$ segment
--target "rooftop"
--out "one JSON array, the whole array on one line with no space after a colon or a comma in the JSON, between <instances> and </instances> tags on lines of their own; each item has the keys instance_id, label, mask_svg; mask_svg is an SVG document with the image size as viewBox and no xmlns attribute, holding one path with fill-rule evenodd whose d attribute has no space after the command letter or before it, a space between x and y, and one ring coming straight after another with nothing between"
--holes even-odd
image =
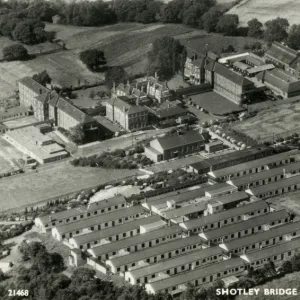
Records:
<instances>
[{"instance_id":1,"label":"rooftop","mask_svg":"<svg viewBox=\"0 0 300 300\"><path fill-rule=\"evenodd\" d=\"M153 216L145 217L140 219L129 222L123 224L118 226L112 227L98 231L91 232L86 234L79 235L72 238L74 241L78 246L82 245L96 241L109 238L109 237L114 236L118 234L127 232L132 230L137 229L141 226L147 224L160 220L160 216L155 215ZM121 242L125 241L126 240L122 240ZM93 248L94 249L98 247Z\"/></svg>"},{"instance_id":2,"label":"rooftop","mask_svg":"<svg viewBox=\"0 0 300 300\"><path fill-rule=\"evenodd\" d=\"M287 178L286 178L276 182L261 186L255 188L251 188L249 189L253 195L258 195L281 189L287 187L299 184L300 182L300 175L299 175L291 177Z\"/></svg>"},{"instance_id":3,"label":"rooftop","mask_svg":"<svg viewBox=\"0 0 300 300\"><path fill-rule=\"evenodd\" d=\"M10 117L16 115L14 114L27 113L28 111L28 109L26 107L22 106L17 106L10 108L2 110L1 108L0 111L0 118Z\"/></svg>"},{"instance_id":4,"label":"rooftop","mask_svg":"<svg viewBox=\"0 0 300 300\"><path fill-rule=\"evenodd\" d=\"M239 164L218 170L212 171L211 173L215 178L219 178L233 174L243 171L256 168L256 167L267 166L278 161L282 160L286 158L287 159L295 152L292 151L276 154L247 162L240 164Z\"/></svg>"},{"instance_id":5,"label":"rooftop","mask_svg":"<svg viewBox=\"0 0 300 300\"><path fill-rule=\"evenodd\" d=\"M219 255L223 254L222 248L215 246L204 249L197 250L169 259L140 268L130 271L131 275L135 278L140 278L146 275L159 273L168 270L184 265L198 261L212 256Z\"/></svg>"},{"instance_id":6,"label":"rooftop","mask_svg":"<svg viewBox=\"0 0 300 300\"><path fill-rule=\"evenodd\" d=\"M192 230L192 229L201 227L218 222L219 221L225 220L235 216L240 216L248 214L254 211L261 210L263 210L269 207L267 203L264 201L257 201L251 203L234 208L222 211L222 212L217 213L209 215L206 216L181 223L181 226L187 230Z\"/></svg>"},{"instance_id":7,"label":"rooftop","mask_svg":"<svg viewBox=\"0 0 300 300\"><path fill-rule=\"evenodd\" d=\"M265 55L268 55L273 57L283 62L283 63L290 64L297 58L298 54L298 52L292 49L277 42L273 42L273 43L269 49L267 51Z\"/></svg>"},{"instance_id":8,"label":"rooftop","mask_svg":"<svg viewBox=\"0 0 300 300\"><path fill-rule=\"evenodd\" d=\"M220 238L233 233L251 228L255 226L261 226L259 225L269 224L274 221L285 218L289 217L289 214L285 211L287 210L280 210L278 211L277 211L251 218L247 220L226 226L219 228L207 231L203 233L200 233L199 236L203 236L207 240L213 240L217 238Z\"/></svg>"},{"instance_id":9,"label":"rooftop","mask_svg":"<svg viewBox=\"0 0 300 300\"><path fill-rule=\"evenodd\" d=\"M145 259L156 255L162 251L162 253L166 253L166 247L167 243L163 243L155 247L146 248L146 249L122 256L110 259L111 262L116 268L120 266L124 266L131 263L140 261ZM165 228L170 232L165 232L165 236L174 234L179 233L183 232L182 231L179 226L170 226ZM183 239L179 238L178 237L177 242ZM157 230L162 232L162 229ZM154 232L153 230L152 233Z\"/></svg>"},{"instance_id":10,"label":"rooftop","mask_svg":"<svg viewBox=\"0 0 300 300\"><path fill-rule=\"evenodd\" d=\"M300 229L300 221L296 222L294 222L279 226L276 226L275 228L265 231L261 232L251 235L229 241L224 243L224 247L229 251L240 248L246 247L256 243L274 238L280 236L291 233L294 231L299 231Z\"/></svg>"},{"instance_id":11,"label":"rooftop","mask_svg":"<svg viewBox=\"0 0 300 300\"><path fill-rule=\"evenodd\" d=\"M147 112L147 109L141 106L135 104L131 104L127 101L125 101L130 99L126 97L118 96L120 97L113 98L106 101L106 103L110 103L109 104L114 106L125 112L126 114L130 114L143 112Z\"/></svg>"},{"instance_id":12,"label":"rooftop","mask_svg":"<svg viewBox=\"0 0 300 300\"><path fill-rule=\"evenodd\" d=\"M205 140L202 134L200 133L196 130L192 130L183 135L179 135L167 136L155 139L157 140L157 141L163 149L164 150L166 150L183 146L199 142L204 142Z\"/></svg>"},{"instance_id":13,"label":"rooftop","mask_svg":"<svg viewBox=\"0 0 300 300\"><path fill-rule=\"evenodd\" d=\"M275 246L263 248L262 250L257 251L249 253L246 254L241 256L243 258L244 256L246 260L251 263L258 260L263 259L276 255L288 252L294 250L299 249L300 247L300 238L299 238L289 241L275 245Z\"/></svg>"},{"instance_id":14,"label":"rooftop","mask_svg":"<svg viewBox=\"0 0 300 300\"><path fill-rule=\"evenodd\" d=\"M35 94L40 94L47 93L49 90L45 87L31 78L32 77L25 77L17 81L20 83L31 89Z\"/></svg>"},{"instance_id":15,"label":"rooftop","mask_svg":"<svg viewBox=\"0 0 300 300\"><path fill-rule=\"evenodd\" d=\"M126 204L126 200L124 196L122 195L118 195L116 196L111 198L105 199L99 201L93 202L88 204L87 211L92 211L102 209L116 205L122 204Z\"/></svg>"},{"instance_id":16,"label":"rooftop","mask_svg":"<svg viewBox=\"0 0 300 300\"><path fill-rule=\"evenodd\" d=\"M176 226L171 226L171 227L167 227L162 230L161 229L157 230L147 233L142 234L129 238L115 242L99 246L94 247L89 251L96 257L103 255L129 247L163 236L171 233L175 230ZM199 236L194 235L189 237L179 239L158 245L159 246L152 247L152 249L155 249L155 253L159 253L160 251L164 252L168 252L173 250L180 249L184 247L203 243ZM172 230L168 229L172 228Z\"/></svg>"},{"instance_id":17,"label":"rooftop","mask_svg":"<svg viewBox=\"0 0 300 300\"><path fill-rule=\"evenodd\" d=\"M165 279L160 280L147 284L151 286L154 291L162 291L170 287L177 286L182 284L186 284L195 280L215 274L221 272L243 266L245 265L244 261L240 258L233 258L235 259L230 259L217 263L212 264L201 268L197 268L192 271L180 273L180 274L169 277Z\"/></svg>"},{"instance_id":18,"label":"rooftop","mask_svg":"<svg viewBox=\"0 0 300 300\"><path fill-rule=\"evenodd\" d=\"M92 226L94 226L123 218L127 216L131 216L135 214L144 212L144 208L139 205L131 207L127 208L118 210L108 214L103 214L96 217L85 219L75 222L56 227L57 231L61 234L62 234L78 230Z\"/></svg>"}]
</instances>

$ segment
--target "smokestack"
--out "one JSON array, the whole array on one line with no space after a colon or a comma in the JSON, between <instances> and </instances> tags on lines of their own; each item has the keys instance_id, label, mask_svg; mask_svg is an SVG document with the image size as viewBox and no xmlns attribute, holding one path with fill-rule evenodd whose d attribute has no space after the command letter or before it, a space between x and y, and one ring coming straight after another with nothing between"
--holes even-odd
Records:
<instances>
[{"instance_id":1,"label":"smokestack","mask_svg":"<svg viewBox=\"0 0 300 300\"><path fill-rule=\"evenodd\" d=\"M115 91L116 88L115 83L114 81L113 83L113 90Z\"/></svg>"}]
</instances>

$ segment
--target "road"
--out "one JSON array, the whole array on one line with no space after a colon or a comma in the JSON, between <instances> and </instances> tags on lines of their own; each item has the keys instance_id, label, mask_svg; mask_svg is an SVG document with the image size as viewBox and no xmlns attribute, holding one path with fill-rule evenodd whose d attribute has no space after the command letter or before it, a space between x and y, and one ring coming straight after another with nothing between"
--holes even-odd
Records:
<instances>
[{"instance_id":1,"label":"road","mask_svg":"<svg viewBox=\"0 0 300 300\"><path fill-rule=\"evenodd\" d=\"M160 129L156 129L138 132L131 133L118 137L113 138L90 146L79 148L77 152L73 154L74 157L89 156L102 153L105 151L111 151L117 149L125 149L132 146L138 142L152 138L154 138L159 135L168 132L173 128L168 128Z\"/></svg>"}]
</instances>

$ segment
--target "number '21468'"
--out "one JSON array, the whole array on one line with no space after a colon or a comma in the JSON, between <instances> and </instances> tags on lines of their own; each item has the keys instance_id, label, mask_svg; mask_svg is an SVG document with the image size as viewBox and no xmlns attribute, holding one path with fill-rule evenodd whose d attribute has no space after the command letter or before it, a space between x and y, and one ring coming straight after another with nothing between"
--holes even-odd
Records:
<instances>
[{"instance_id":1,"label":"number '21468'","mask_svg":"<svg viewBox=\"0 0 300 300\"><path fill-rule=\"evenodd\" d=\"M8 296L12 297L13 296L29 296L29 291L27 290L8 290Z\"/></svg>"}]
</instances>

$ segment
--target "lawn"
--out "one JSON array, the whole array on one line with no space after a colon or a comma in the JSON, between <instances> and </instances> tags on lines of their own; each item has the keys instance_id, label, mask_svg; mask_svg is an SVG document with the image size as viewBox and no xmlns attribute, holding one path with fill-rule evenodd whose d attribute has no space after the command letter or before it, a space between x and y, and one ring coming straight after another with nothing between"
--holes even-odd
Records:
<instances>
[{"instance_id":1,"label":"lawn","mask_svg":"<svg viewBox=\"0 0 300 300\"><path fill-rule=\"evenodd\" d=\"M286 18L291 25L299 23L299 1L295 0L242 0L239 4L233 7L228 13L231 14L238 14L240 21L240 25L245 26L250 19L256 18L263 23L269 20L277 17Z\"/></svg>"},{"instance_id":2,"label":"lawn","mask_svg":"<svg viewBox=\"0 0 300 300\"><path fill-rule=\"evenodd\" d=\"M232 128L244 133L255 139L263 141L272 139L274 134L275 138L280 136L282 137L299 131L300 125L299 127L300 116L299 118L300 107L300 103L290 103L276 106L265 109L260 110L256 116L247 120L243 122L238 123Z\"/></svg>"},{"instance_id":3,"label":"lawn","mask_svg":"<svg viewBox=\"0 0 300 300\"><path fill-rule=\"evenodd\" d=\"M294 213L299 216L300 216L300 191L296 191L294 192L293 192L281 195L280 196L268 199L269 200L267 201L272 203L272 206L276 207L276 209L285 209L290 212Z\"/></svg>"},{"instance_id":4,"label":"lawn","mask_svg":"<svg viewBox=\"0 0 300 300\"><path fill-rule=\"evenodd\" d=\"M136 174L142 174L136 170L107 170L99 168L92 168L88 167L84 168L71 166L66 162L40 169L38 173L34 172L22 175L18 175L7 178L0 179L0 192L1 190L0 205L1 209L19 208L26 205L32 205L46 200L51 197L55 197L69 193L74 192L100 184L130 176Z\"/></svg>"}]
</instances>

